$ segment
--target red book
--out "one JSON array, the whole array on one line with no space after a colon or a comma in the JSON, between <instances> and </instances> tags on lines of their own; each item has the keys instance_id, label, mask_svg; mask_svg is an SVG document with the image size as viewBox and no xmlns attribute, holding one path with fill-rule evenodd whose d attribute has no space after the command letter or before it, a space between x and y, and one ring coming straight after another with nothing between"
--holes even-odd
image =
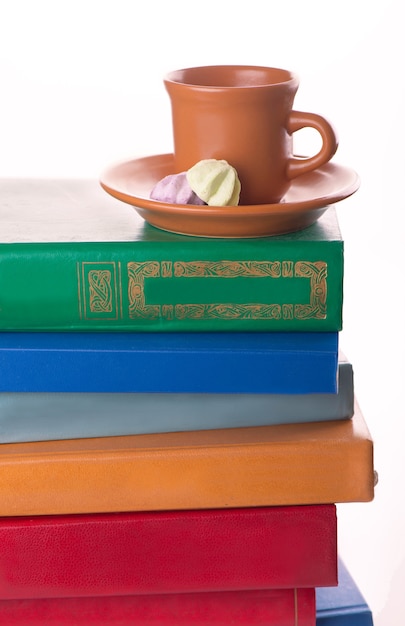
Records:
<instances>
[{"instance_id":1,"label":"red book","mask_svg":"<svg viewBox=\"0 0 405 626\"><path fill-rule=\"evenodd\" d=\"M315 626L315 591L311 588L306 589L260 590L229 592L194 593L140 596L118 596L82 598L68 598L0 601L0 623L9 626L183 626L222 626L230 624L237 626Z\"/></svg>"},{"instance_id":2,"label":"red book","mask_svg":"<svg viewBox=\"0 0 405 626\"><path fill-rule=\"evenodd\" d=\"M335 504L321 505L162 512L146 512L0 518L0 599L12 599L178 593L328 586L337 585L337 522Z\"/></svg>"}]
</instances>

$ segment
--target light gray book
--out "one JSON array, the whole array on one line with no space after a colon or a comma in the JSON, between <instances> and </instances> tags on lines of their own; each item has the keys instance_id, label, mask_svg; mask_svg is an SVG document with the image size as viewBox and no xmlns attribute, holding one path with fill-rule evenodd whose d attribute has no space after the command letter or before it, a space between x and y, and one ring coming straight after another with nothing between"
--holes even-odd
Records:
<instances>
[{"instance_id":1,"label":"light gray book","mask_svg":"<svg viewBox=\"0 0 405 626\"><path fill-rule=\"evenodd\" d=\"M347 419L353 416L354 402L353 368L346 358L340 356L338 371L338 392L334 394L287 394L221 394L155 393L0 393L0 443L24 442L97 437L241 427Z\"/></svg>"}]
</instances>

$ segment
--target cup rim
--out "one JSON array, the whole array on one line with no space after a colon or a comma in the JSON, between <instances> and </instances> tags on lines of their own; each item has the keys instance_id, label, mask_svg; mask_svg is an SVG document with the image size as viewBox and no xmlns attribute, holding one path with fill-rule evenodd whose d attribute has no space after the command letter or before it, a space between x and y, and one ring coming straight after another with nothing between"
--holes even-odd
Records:
<instances>
[{"instance_id":1,"label":"cup rim","mask_svg":"<svg viewBox=\"0 0 405 626\"><path fill-rule=\"evenodd\" d=\"M163 81L167 85L172 85L181 86L189 88L216 90L230 89L232 90L257 89L280 85L293 84L298 84L298 77L296 73L286 69L268 66L252 65L225 64L221 65L211 65L188 67L171 71L166 74ZM229 71L239 72L263 74L268 73L279 77L279 80L266 81L264 80L256 83L247 81L246 84L224 84L213 81L211 85L208 80L204 81L200 79L199 81L192 80L192 75L200 74L209 72L210 70L219 74ZM189 78L185 79L188 74Z\"/></svg>"}]
</instances>

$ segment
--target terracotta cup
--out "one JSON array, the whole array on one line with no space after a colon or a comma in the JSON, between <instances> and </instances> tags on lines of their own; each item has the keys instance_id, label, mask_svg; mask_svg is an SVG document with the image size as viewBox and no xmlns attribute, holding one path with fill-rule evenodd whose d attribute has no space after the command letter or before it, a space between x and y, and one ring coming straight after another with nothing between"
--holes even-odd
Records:
<instances>
[{"instance_id":1,"label":"terracotta cup","mask_svg":"<svg viewBox=\"0 0 405 626\"><path fill-rule=\"evenodd\" d=\"M241 183L240 204L250 205L279 203L288 189L293 178L317 169L331 159L337 148L337 139L331 124L320 115L292 110L294 98L299 85L298 77L289 71L270 67L225 65L188 68L169 73L163 80L171 102L173 130L175 173L185 171L202 159L213 158L226 160L237 170ZM305 158L293 157L292 134L303 127L314 127L321 135L322 147L316 155Z\"/></svg>"}]
</instances>

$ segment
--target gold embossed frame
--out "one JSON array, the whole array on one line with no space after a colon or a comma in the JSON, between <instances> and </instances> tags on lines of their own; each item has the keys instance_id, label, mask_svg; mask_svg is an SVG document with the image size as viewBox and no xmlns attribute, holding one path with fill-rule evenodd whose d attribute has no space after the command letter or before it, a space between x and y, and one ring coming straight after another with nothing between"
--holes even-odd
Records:
<instances>
[{"instance_id":1,"label":"gold embossed frame","mask_svg":"<svg viewBox=\"0 0 405 626\"><path fill-rule=\"evenodd\" d=\"M82 319L91 320L119 320L122 316L121 263L107 262L83 262L77 264L78 290L79 313Z\"/></svg>"},{"instance_id":2,"label":"gold embossed frame","mask_svg":"<svg viewBox=\"0 0 405 626\"><path fill-rule=\"evenodd\" d=\"M160 261L128 262L128 283L129 315L131 319L155 319L161 317L168 319L190 319L207 320L215 318L230 320L309 319L326 319L327 283L327 263L320 261L316 262L300 261L222 261L204 261L176 262ZM243 277L287 278L291 277L308 279L310 287L309 302L296 304L264 303L243 303L213 302L201 304L147 304L144 291L145 280L169 277L203 278L212 277L228 279Z\"/></svg>"}]
</instances>

